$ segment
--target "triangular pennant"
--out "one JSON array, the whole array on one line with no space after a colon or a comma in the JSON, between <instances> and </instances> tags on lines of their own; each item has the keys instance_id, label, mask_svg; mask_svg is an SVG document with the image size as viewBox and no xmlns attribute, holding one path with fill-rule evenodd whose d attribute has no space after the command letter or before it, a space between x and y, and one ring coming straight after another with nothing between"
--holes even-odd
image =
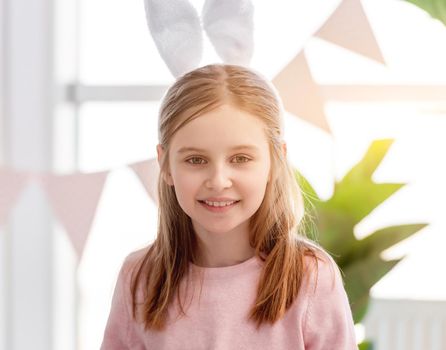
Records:
<instances>
[{"instance_id":1,"label":"triangular pennant","mask_svg":"<svg viewBox=\"0 0 446 350\"><path fill-rule=\"evenodd\" d=\"M324 109L324 102L320 94L318 86L313 79L303 50L272 80L282 99L284 107L287 111L317 126L330 133L330 129L326 120Z\"/></svg>"},{"instance_id":2,"label":"triangular pennant","mask_svg":"<svg viewBox=\"0 0 446 350\"><path fill-rule=\"evenodd\" d=\"M323 26L316 32L315 36L372 59L384 64L385 62L372 29L362 6L360 0L343 0Z\"/></svg>"},{"instance_id":3,"label":"triangular pennant","mask_svg":"<svg viewBox=\"0 0 446 350\"><path fill-rule=\"evenodd\" d=\"M153 158L146 161L139 162L128 165L136 174L140 180L147 192L154 202L158 205L158 189L157 189L159 173L160 172L159 165L157 159Z\"/></svg>"},{"instance_id":4,"label":"triangular pennant","mask_svg":"<svg viewBox=\"0 0 446 350\"><path fill-rule=\"evenodd\" d=\"M80 260L89 234L96 210L104 185L108 172L98 172L87 174L77 173L59 176L48 174L40 177L40 181L48 196L49 201L57 218L66 230Z\"/></svg>"},{"instance_id":5,"label":"triangular pennant","mask_svg":"<svg viewBox=\"0 0 446 350\"><path fill-rule=\"evenodd\" d=\"M8 216L11 209L15 204L18 197L21 192L26 185L29 179L29 177L26 173L22 172L18 172L4 167L0 167L0 225L3 225L6 221Z\"/></svg>"}]
</instances>

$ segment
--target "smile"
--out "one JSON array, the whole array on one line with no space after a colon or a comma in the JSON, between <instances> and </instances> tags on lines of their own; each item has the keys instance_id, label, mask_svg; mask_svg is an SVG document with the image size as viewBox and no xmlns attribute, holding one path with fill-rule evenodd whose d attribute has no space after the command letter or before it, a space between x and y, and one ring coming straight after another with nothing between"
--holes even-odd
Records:
<instances>
[{"instance_id":1,"label":"smile","mask_svg":"<svg viewBox=\"0 0 446 350\"><path fill-rule=\"evenodd\" d=\"M212 212L224 212L228 211L232 207L236 206L239 201L223 202L214 202L202 201L198 201L203 207Z\"/></svg>"}]
</instances>

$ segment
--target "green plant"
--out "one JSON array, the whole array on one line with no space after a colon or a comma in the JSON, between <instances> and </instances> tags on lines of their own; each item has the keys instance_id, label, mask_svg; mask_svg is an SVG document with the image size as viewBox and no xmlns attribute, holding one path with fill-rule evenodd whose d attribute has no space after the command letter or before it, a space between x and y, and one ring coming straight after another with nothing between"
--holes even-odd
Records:
<instances>
[{"instance_id":1,"label":"green plant","mask_svg":"<svg viewBox=\"0 0 446 350\"><path fill-rule=\"evenodd\" d=\"M358 345L359 350L373 350L373 346L372 342L368 341L365 341Z\"/></svg>"},{"instance_id":2,"label":"green plant","mask_svg":"<svg viewBox=\"0 0 446 350\"><path fill-rule=\"evenodd\" d=\"M446 25L446 1L444 0L405 0L419 7L427 12L434 18L439 20L444 24Z\"/></svg>"},{"instance_id":3,"label":"green plant","mask_svg":"<svg viewBox=\"0 0 446 350\"><path fill-rule=\"evenodd\" d=\"M296 177L304 193L304 200L307 208L311 206L310 215L313 219L305 223L307 231L311 231L310 236L319 242L333 257L344 273L345 288L349 298L355 323L359 323L366 313L369 301L369 291L371 287L395 266L401 259L385 261L381 257L381 253L388 248L412 235L427 225L423 223L393 226L383 228L358 241L354 234L354 227L379 205L405 185L398 183L374 183L371 179L372 175L386 154L393 140L378 140L373 142L364 156L345 176L341 181L335 183L333 195L328 201L322 201L308 182L300 173L296 171Z\"/></svg>"}]
</instances>

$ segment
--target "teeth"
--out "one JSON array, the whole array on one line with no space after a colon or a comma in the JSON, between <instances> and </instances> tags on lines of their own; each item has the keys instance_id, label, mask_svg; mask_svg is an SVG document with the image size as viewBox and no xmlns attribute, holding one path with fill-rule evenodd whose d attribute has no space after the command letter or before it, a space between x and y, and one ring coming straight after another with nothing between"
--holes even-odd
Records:
<instances>
[{"instance_id":1,"label":"teeth","mask_svg":"<svg viewBox=\"0 0 446 350\"><path fill-rule=\"evenodd\" d=\"M236 201L226 202L213 202L207 201L205 200L204 202L209 205L211 206L220 207L227 206L232 204Z\"/></svg>"}]
</instances>

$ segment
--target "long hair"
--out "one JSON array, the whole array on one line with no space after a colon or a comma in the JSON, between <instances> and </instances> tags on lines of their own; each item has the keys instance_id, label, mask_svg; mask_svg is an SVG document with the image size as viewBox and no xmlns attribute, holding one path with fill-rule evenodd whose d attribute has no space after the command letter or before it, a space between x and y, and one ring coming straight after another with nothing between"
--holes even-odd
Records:
<instances>
[{"instance_id":1,"label":"long hair","mask_svg":"<svg viewBox=\"0 0 446 350\"><path fill-rule=\"evenodd\" d=\"M164 150L160 163L160 175L158 183L159 204L157 237L133 271L131 287L133 317L137 319L139 314L146 329L161 330L165 328L168 307L176 295L184 315L179 289L180 281L187 275L189 263L197 260L197 242L190 217L180 207L173 186L168 185L162 178L168 171L170 142L177 131L190 121L226 103L255 116L263 123L268 141L271 161L270 176L262 203L250 220L249 244L255 249L255 253L264 262L258 286L256 301L248 316L258 327L264 323L273 323L282 317L298 294L305 274L304 257L311 256L314 260L318 259L318 251L323 250L305 237L302 223L305 216L302 194L282 148L282 119L283 109L275 88L263 76L251 69L234 65L214 64L198 68L180 77L167 91L160 106L159 117L159 142ZM136 298L138 287L143 290L144 297L139 313Z\"/></svg>"}]
</instances>

